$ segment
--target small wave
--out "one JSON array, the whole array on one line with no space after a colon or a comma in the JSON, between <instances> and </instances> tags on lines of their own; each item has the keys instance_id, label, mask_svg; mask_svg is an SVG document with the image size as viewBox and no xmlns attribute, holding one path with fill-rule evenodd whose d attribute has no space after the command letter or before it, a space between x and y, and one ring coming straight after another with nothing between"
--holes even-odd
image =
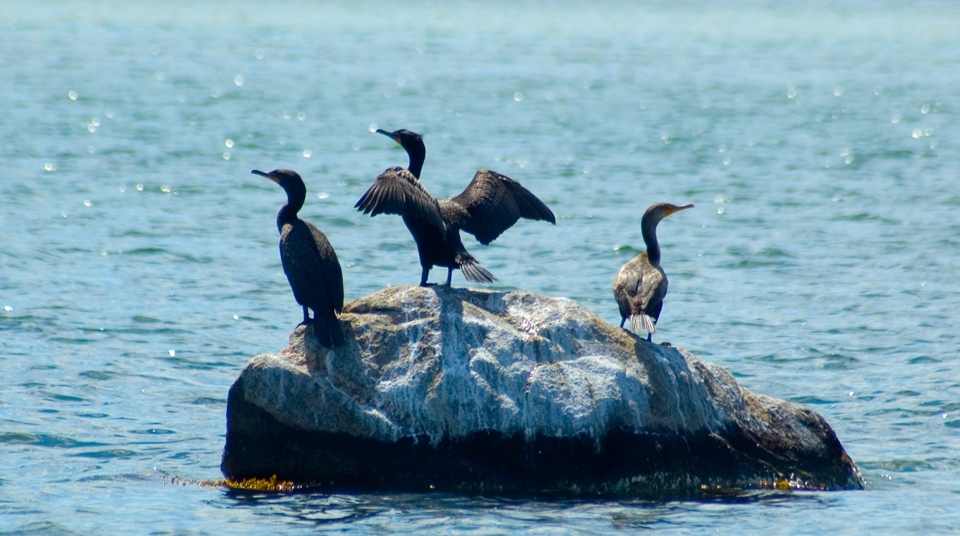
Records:
<instances>
[{"instance_id":1,"label":"small wave","mask_svg":"<svg viewBox=\"0 0 960 536\"><path fill-rule=\"evenodd\" d=\"M77 457L94 458L121 458L133 456L138 454L137 452L125 449L110 449L106 450L88 452L73 454Z\"/></svg>"}]
</instances>

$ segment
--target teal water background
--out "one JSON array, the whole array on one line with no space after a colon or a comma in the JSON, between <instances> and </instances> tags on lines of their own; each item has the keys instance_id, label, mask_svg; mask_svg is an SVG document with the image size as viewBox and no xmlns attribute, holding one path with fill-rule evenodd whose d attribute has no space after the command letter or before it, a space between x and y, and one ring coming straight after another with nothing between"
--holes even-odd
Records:
<instances>
[{"instance_id":1,"label":"teal water background","mask_svg":"<svg viewBox=\"0 0 960 536\"><path fill-rule=\"evenodd\" d=\"M861 534L960 531L960 131L960 6L952 2L769 2L733 0L712 2L568 2L158 3L100 2L0 2L0 534L204 534L276 532L591 533L655 529L674 533ZM438 198L458 194L478 168L492 168L523 183L554 209L558 225L522 221L487 248L464 236L468 249L503 282L497 286L577 299L609 322L620 322L610 286L618 267L643 249L638 218L653 202L696 203L696 208L668 218L658 228L670 287L657 335L731 371L746 389L806 404L828 420L868 481L866 492L765 492L697 501L549 500L428 494L254 494L170 483L220 479L227 389L250 357L282 349L300 317L279 263L275 215L285 197L276 185L249 172L285 167L303 174L310 192L301 215L325 231L341 258L348 301L390 286L419 282L415 244L397 217L362 217L352 206L384 167L407 164L403 151L373 128L421 131L428 147L422 182Z\"/></svg>"}]
</instances>

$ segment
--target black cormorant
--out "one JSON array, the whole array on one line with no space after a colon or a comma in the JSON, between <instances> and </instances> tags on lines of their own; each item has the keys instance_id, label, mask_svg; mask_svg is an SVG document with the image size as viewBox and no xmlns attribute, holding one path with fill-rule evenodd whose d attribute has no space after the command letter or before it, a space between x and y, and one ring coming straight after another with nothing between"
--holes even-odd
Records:
<instances>
[{"instance_id":1,"label":"black cormorant","mask_svg":"<svg viewBox=\"0 0 960 536\"><path fill-rule=\"evenodd\" d=\"M555 216L545 204L517 182L501 174L485 169L478 170L472 181L461 194L449 200L437 200L418 181L425 157L425 147L419 134L403 129L392 132L378 129L377 133L391 137L405 149L409 157L409 168L391 167L380 175L355 206L365 214L375 216L380 213L401 215L416 242L422 268L420 286L426 286L429 272L434 265L448 268L447 286L451 284L452 270L460 268L469 282L489 283L498 280L479 264L466 250L458 234L461 229L475 236L480 243L487 245L521 218L546 221L555 224Z\"/></svg>"},{"instance_id":2,"label":"black cormorant","mask_svg":"<svg viewBox=\"0 0 960 536\"><path fill-rule=\"evenodd\" d=\"M614 293L622 319L620 327L629 319L631 328L634 332L641 331L648 333L647 341L651 341L652 335L656 330L655 325L659 317L668 288L668 279L660 265L660 249L656 234L657 225L664 218L675 212L693 207L694 205L677 206L665 203L658 203L649 207L644 214L641 221L642 234L647 250L626 263L617 274L613 286Z\"/></svg>"},{"instance_id":3,"label":"black cormorant","mask_svg":"<svg viewBox=\"0 0 960 536\"><path fill-rule=\"evenodd\" d=\"M324 234L309 222L299 219L297 215L305 200L306 188L300 176L292 170L279 169L266 173L255 169L252 173L265 177L277 183L285 190L288 200L278 213L277 224L280 234L280 252L282 265L296 300L303 308L303 324L313 322L317 339L324 347L339 346L343 343L343 336L337 315L342 311L344 297L342 271L334 249ZM310 320L308 308L314 310L314 319Z\"/></svg>"}]
</instances>

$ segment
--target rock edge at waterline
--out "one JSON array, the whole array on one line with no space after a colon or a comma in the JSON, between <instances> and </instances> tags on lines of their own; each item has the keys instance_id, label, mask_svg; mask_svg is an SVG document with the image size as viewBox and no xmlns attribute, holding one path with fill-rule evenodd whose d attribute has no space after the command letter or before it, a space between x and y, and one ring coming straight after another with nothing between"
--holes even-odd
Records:
<instances>
[{"instance_id":1,"label":"rock edge at waterline","mask_svg":"<svg viewBox=\"0 0 960 536\"><path fill-rule=\"evenodd\" d=\"M824 418L800 405L749 392L721 367L701 361L682 348L652 344L607 323L575 301L523 292L501 292L441 287L390 287L346 305L341 319L346 343L336 350L319 347L311 331L300 326L290 335L290 347L277 354L259 354L248 364L229 391L222 471L231 480L272 477L334 489L439 490L467 492L650 495L685 495L705 489L756 488L788 485L808 489L863 489L863 479Z\"/></svg>"}]
</instances>

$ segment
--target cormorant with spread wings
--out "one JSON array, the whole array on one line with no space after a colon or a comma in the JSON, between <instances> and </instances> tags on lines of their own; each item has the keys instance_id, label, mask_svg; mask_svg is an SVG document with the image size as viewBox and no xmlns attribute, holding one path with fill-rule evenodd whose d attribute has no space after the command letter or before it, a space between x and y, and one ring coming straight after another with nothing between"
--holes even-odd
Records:
<instances>
[{"instance_id":1,"label":"cormorant with spread wings","mask_svg":"<svg viewBox=\"0 0 960 536\"><path fill-rule=\"evenodd\" d=\"M383 172L355 205L357 209L372 216L383 213L400 215L413 236L418 248L422 272L420 286L426 286L430 269L434 266L442 266L449 269L446 284L450 286L453 269L461 269L469 282L490 283L498 280L491 273L482 267L463 245L459 233L461 229L475 236L480 243L487 245L522 218L556 223L555 216L546 205L519 183L501 174L485 169L478 170L472 181L461 194L449 200L437 200L418 181L425 157L425 147L419 134L403 129L392 132L378 129L377 133L389 136L405 149L409 157L409 168L392 167Z\"/></svg>"}]
</instances>

